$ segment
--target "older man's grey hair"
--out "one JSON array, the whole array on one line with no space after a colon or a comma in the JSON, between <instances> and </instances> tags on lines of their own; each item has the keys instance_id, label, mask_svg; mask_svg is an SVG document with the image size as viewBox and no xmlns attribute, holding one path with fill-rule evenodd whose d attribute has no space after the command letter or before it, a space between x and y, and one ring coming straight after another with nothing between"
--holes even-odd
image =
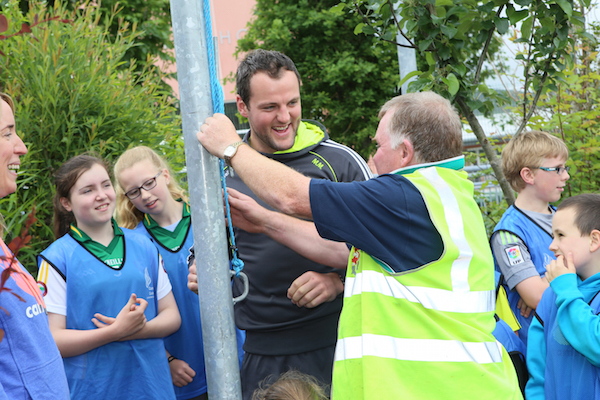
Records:
<instances>
[{"instance_id":1,"label":"older man's grey hair","mask_svg":"<svg viewBox=\"0 0 600 400\"><path fill-rule=\"evenodd\" d=\"M456 110L448 100L432 91L421 92L405 94L391 99L383 105L379 113L380 120L388 112L393 112L388 126L391 148L396 149L407 138L412 144L415 152L414 157L416 162L421 163L434 162L462 155L462 128L460 118Z\"/></svg>"}]
</instances>

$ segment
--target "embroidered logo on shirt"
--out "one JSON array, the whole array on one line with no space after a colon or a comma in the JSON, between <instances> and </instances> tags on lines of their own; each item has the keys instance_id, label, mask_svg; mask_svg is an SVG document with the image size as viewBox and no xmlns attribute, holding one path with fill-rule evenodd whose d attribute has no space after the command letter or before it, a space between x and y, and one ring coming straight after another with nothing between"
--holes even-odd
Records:
<instances>
[{"instance_id":1,"label":"embroidered logo on shirt","mask_svg":"<svg viewBox=\"0 0 600 400\"><path fill-rule=\"evenodd\" d=\"M43 297L47 295L47 287L45 283L44 282L38 281L37 283L41 293Z\"/></svg>"},{"instance_id":2,"label":"embroidered logo on shirt","mask_svg":"<svg viewBox=\"0 0 600 400\"><path fill-rule=\"evenodd\" d=\"M145 284L148 290L149 289L151 288L152 281L147 268L145 268Z\"/></svg>"},{"instance_id":3,"label":"embroidered logo on shirt","mask_svg":"<svg viewBox=\"0 0 600 400\"><path fill-rule=\"evenodd\" d=\"M519 264L524 262L524 260L520 249L518 245L517 245L505 249L508 259L510 265L514 265Z\"/></svg>"},{"instance_id":4,"label":"embroidered logo on shirt","mask_svg":"<svg viewBox=\"0 0 600 400\"><path fill-rule=\"evenodd\" d=\"M154 297L154 289L152 285L152 280L147 268L145 268L145 284L149 292L148 296L148 300L149 299Z\"/></svg>"},{"instance_id":5,"label":"embroidered logo on shirt","mask_svg":"<svg viewBox=\"0 0 600 400\"><path fill-rule=\"evenodd\" d=\"M360 252L359 250L355 248L351 262L352 274L352 275L356 275L356 268L358 264L360 256Z\"/></svg>"}]
</instances>

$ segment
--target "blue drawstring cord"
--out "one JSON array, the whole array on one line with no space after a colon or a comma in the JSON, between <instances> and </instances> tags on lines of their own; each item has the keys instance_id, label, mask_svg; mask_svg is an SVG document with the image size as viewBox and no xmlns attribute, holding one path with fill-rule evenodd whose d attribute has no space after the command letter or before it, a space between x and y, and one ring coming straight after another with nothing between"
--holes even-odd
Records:
<instances>
[{"instance_id":1,"label":"blue drawstring cord","mask_svg":"<svg viewBox=\"0 0 600 400\"><path fill-rule=\"evenodd\" d=\"M226 207L226 211L228 228L232 251L232 258L231 262L233 269L236 273L236 277L239 277L239 273L243 270L244 264L242 260L238 258L238 250L235 241L235 236L233 233L233 228L231 220L230 207L228 199L228 196L224 171L225 171L225 165L223 160L220 160L220 166L221 178L224 196L224 200Z\"/></svg>"},{"instance_id":2,"label":"blue drawstring cord","mask_svg":"<svg viewBox=\"0 0 600 400\"><path fill-rule=\"evenodd\" d=\"M210 8L210 4L208 0L204 0L204 9L206 36L210 78L213 108L213 113L224 113L224 104L222 88L217 78L215 55L212 37L212 29ZM229 229L229 234L232 251L232 258L231 262L233 269L238 277L243 268L244 264L242 260L238 258L238 251L236 246L234 233L231 218L225 175L224 173L225 167L224 161L220 159L220 168L221 178L227 215L227 221Z\"/></svg>"}]
</instances>

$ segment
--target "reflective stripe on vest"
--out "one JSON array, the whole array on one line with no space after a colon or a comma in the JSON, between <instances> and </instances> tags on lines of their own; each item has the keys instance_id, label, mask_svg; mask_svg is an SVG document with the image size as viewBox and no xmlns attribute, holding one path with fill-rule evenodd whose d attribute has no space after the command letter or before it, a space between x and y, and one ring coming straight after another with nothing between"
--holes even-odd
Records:
<instances>
[{"instance_id":1,"label":"reflective stripe on vest","mask_svg":"<svg viewBox=\"0 0 600 400\"><path fill-rule=\"evenodd\" d=\"M468 284L469 266L473 256L473 252L465 236L463 220L457 200L452 190L446 181L440 177L436 168L427 168L420 171L422 176L426 178L433 187L438 193L441 200L441 204L443 208L443 213L449 227L453 227L449 231L452 242L459 248L459 257L454 260L451 271L451 275L452 287L454 291L467 291L470 289Z\"/></svg>"},{"instance_id":2,"label":"reflective stripe on vest","mask_svg":"<svg viewBox=\"0 0 600 400\"><path fill-rule=\"evenodd\" d=\"M463 313L471 313L488 312L495 309L494 291L450 291L441 289L418 286L405 286L392 276L388 276L376 271L366 270L353 277L347 277L345 283L345 297L359 295L363 293L377 293L399 299L404 299L416 303L420 303L423 307L439 311Z\"/></svg>"},{"instance_id":3,"label":"reflective stripe on vest","mask_svg":"<svg viewBox=\"0 0 600 400\"><path fill-rule=\"evenodd\" d=\"M475 362L481 364L502 362L502 348L500 342L462 342L454 340L416 339L406 339L370 334L364 334L358 337L351 337L338 340L335 353L335 361L354 359L371 356L409 361L442 362Z\"/></svg>"}]
</instances>

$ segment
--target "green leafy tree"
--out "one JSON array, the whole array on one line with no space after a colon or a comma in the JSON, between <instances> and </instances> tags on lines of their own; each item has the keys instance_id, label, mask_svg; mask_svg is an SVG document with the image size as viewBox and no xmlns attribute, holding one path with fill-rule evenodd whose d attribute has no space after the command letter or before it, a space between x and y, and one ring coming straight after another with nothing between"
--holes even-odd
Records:
<instances>
[{"instance_id":1,"label":"green leafy tree","mask_svg":"<svg viewBox=\"0 0 600 400\"><path fill-rule=\"evenodd\" d=\"M598 53L595 42L582 40L571 55L576 62L572 68L567 68L563 71L564 81L557 84L556 90L540 96L536 110L528 121L527 128L549 132L563 139L570 151L567 164L570 168L570 178L567 182L562 199L583 193L600 193L600 111L596 106L600 100L600 69L597 61ZM500 219L507 206L505 202L496 203L486 198L485 190L477 193L488 234L490 234ZM523 110L519 107L512 110L518 116Z\"/></svg>"},{"instance_id":2,"label":"green leafy tree","mask_svg":"<svg viewBox=\"0 0 600 400\"><path fill-rule=\"evenodd\" d=\"M358 16L344 16L330 10L337 0L257 0L254 19L248 24L248 32L238 43L238 53L260 48L283 52L294 61L302 77L302 105L303 117L318 120L326 126L332 138L352 147L367 158L372 150L371 139L377 127L377 112L385 101L397 94L398 72L397 52L395 46L387 44L376 46L377 38L353 35L354 27L360 20Z\"/></svg>"},{"instance_id":3,"label":"green leafy tree","mask_svg":"<svg viewBox=\"0 0 600 400\"><path fill-rule=\"evenodd\" d=\"M122 58L125 62L122 68L127 68L133 63L140 70L147 67L145 63L149 63L151 69L158 74L153 64L157 58L169 62L174 62L174 56L168 51L174 48L171 27L170 5L169 0L105 0L94 2L87 0L66 0L62 2L70 11L81 10L91 7L97 8L101 13L100 24L108 23L109 36L114 40L120 33L125 23L134 31L138 32L134 40L135 46L131 46ZM27 14L30 8L36 6L40 1L19 0L19 6L23 14ZM52 0L42 2L51 8L60 1ZM10 2L0 1L0 10Z\"/></svg>"},{"instance_id":4,"label":"green leafy tree","mask_svg":"<svg viewBox=\"0 0 600 400\"><path fill-rule=\"evenodd\" d=\"M1 90L11 95L15 99L17 129L30 151L22 160L17 193L0 200L0 209L4 215L9 234L19 234L31 209L35 206L37 222L28 230L32 238L29 248L21 250L20 259L29 269L36 269L35 255L53 241L52 221L53 174L62 163L71 157L86 151L93 151L110 162L114 161L127 147L143 144L160 149L179 170L183 164L183 152L177 153L176 149L181 148L179 120L169 92L163 90L160 80L145 69L137 73L134 63L124 69L120 68L127 50L134 46L136 34L122 28L113 40L109 31L110 21L100 25L102 13L90 7L82 13L70 12L57 4L53 10L40 9L23 16L17 7L5 7L3 13L10 25L5 37L21 29L23 20L33 27L33 21L50 20L31 28L31 32L13 36L1 42L4 56L0 56L0 63L3 67L0 73ZM65 23L50 19L58 15Z\"/></svg>"},{"instance_id":5,"label":"green leafy tree","mask_svg":"<svg viewBox=\"0 0 600 400\"><path fill-rule=\"evenodd\" d=\"M598 26L591 23L590 35L574 35L575 45L570 55L574 66L564 68L562 79L556 84L556 89L540 95L536 109L528 120L527 127L549 132L563 139L570 151L569 159L566 164L571 167L570 178L567 182L563 199L578 194L600 191L600 143L598 139L600 132L600 111L597 107L600 91L600 66L597 60L598 54L598 43L594 38L598 36ZM487 201L484 191L478 193L489 234L499 220L503 212L506 208L506 204L495 204ZM523 107L508 108L518 119L522 119ZM522 49L517 49L517 53L523 53Z\"/></svg>"},{"instance_id":6,"label":"green leafy tree","mask_svg":"<svg viewBox=\"0 0 600 400\"><path fill-rule=\"evenodd\" d=\"M600 111L597 106L600 99L600 69L597 61L598 53L597 46L594 41L580 44L572 54L573 58L578 61L572 68L566 68L563 72L564 78L558 83L555 91L541 96L538 105L538 112L533 115L528 125L533 129L539 129L552 132L563 139L569 148L570 152L568 164L571 168L570 173L571 177L567 182L566 193L570 196L582 193L596 192L600 191Z\"/></svg>"},{"instance_id":7,"label":"green leafy tree","mask_svg":"<svg viewBox=\"0 0 600 400\"><path fill-rule=\"evenodd\" d=\"M498 92L488 87L484 80L486 60L497 61L494 42L500 36L515 32L515 42L523 44L523 51L517 55L517 60L523 61L523 92L520 101L523 118L515 135L520 133L536 110L536 104L542 94L556 90L558 82L564 82L564 68L573 66L573 60L570 54L574 45L573 31L580 31L582 35L590 35L584 31L583 10L591 5L589 0L578 3L568 0L545 1L541 0L502 0L484 1L462 0L343 0L333 9L341 14L350 11L361 16L362 20L356 27L356 31L380 38L383 43L394 42L398 31L409 41L408 47L414 48L422 61L420 70L409 76L418 78L408 86L410 91L434 90L454 102L478 139L492 167L508 203L514 202L514 194L503 174L495 148L488 141L475 114L479 112L488 117L497 106L504 107L512 102L507 93Z\"/></svg>"}]
</instances>

